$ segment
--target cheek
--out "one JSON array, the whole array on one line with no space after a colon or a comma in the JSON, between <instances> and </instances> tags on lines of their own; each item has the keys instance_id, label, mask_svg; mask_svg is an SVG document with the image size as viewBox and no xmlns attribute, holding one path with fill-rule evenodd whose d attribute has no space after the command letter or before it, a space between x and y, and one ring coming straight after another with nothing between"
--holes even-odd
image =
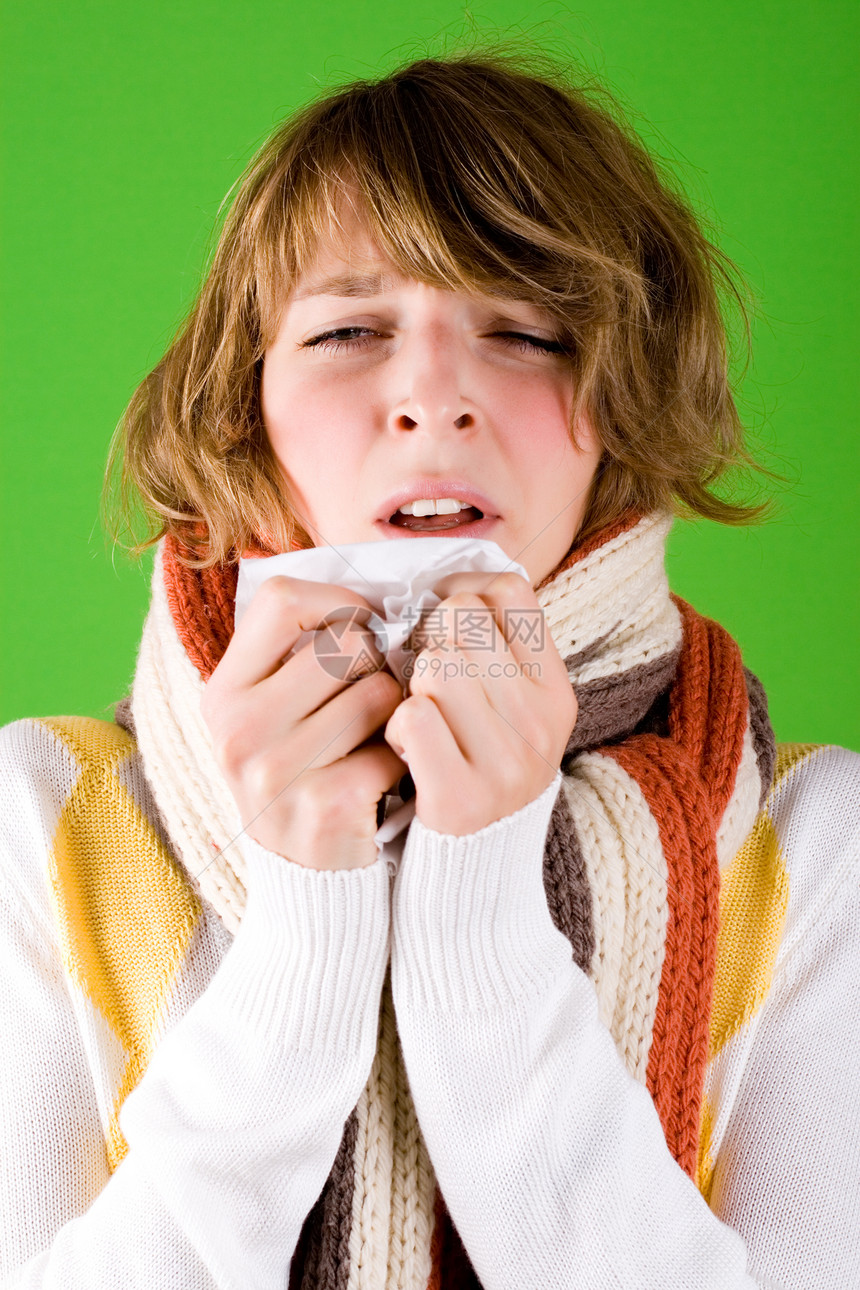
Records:
<instances>
[{"instance_id":1,"label":"cheek","mask_svg":"<svg viewBox=\"0 0 860 1290\"><path fill-rule=\"evenodd\" d=\"M532 373L509 377L497 390L497 410L515 445L536 455L539 460L552 460L556 462L568 452L573 452L569 430L572 396L569 381L551 378L536 380Z\"/></svg>"},{"instance_id":2,"label":"cheek","mask_svg":"<svg viewBox=\"0 0 860 1290\"><path fill-rule=\"evenodd\" d=\"M336 382L320 383L267 378L264 368L261 390L261 408L264 425L276 456L295 477L307 469L315 469L322 465L329 467L333 459L341 460L358 441L356 420L360 402Z\"/></svg>"}]
</instances>

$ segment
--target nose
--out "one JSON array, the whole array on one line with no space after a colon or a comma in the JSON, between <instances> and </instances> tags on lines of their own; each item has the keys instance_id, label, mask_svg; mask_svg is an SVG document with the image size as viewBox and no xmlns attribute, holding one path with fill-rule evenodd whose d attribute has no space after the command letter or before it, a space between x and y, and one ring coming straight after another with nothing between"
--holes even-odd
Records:
<instances>
[{"instance_id":1,"label":"nose","mask_svg":"<svg viewBox=\"0 0 860 1290\"><path fill-rule=\"evenodd\" d=\"M405 338L398 357L399 361L393 374L395 383L388 424L393 431L423 431L435 437L474 428L477 422L475 409L464 390L467 362L458 342L444 327L428 327Z\"/></svg>"}]
</instances>

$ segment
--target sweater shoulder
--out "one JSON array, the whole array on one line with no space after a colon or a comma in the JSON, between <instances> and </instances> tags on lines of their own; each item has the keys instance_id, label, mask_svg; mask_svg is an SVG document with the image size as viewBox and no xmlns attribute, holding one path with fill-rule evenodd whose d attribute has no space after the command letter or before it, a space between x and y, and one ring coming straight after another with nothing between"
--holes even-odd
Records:
<instances>
[{"instance_id":1,"label":"sweater shoulder","mask_svg":"<svg viewBox=\"0 0 860 1290\"><path fill-rule=\"evenodd\" d=\"M772 786L761 814L761 850L767 853L786 886L785 919L779 957L782 962L792 955L800 944L856 886L860 872L860 754L836 745L814 745L782 744L777 746L777 764Z\"/></svg>"}]
</instances>

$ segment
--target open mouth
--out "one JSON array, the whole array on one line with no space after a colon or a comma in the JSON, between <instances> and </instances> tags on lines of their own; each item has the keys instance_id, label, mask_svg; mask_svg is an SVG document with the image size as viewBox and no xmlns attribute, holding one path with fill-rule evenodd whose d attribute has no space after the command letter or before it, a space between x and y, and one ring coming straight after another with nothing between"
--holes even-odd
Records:
<instances>
[{"instance_id":1,"label":"open mouth","mask_svg":"<svg viewBox=\"0 0 860 1290\"><path fill-rule=\"evenodd\" d=\"M467 507L453 514L418 516L405 514L398 510L388 520L389 525L417 532L441 532L453 529L463 528L484 518L482 511L475 507Z\"/></svg>"}]
</instances>

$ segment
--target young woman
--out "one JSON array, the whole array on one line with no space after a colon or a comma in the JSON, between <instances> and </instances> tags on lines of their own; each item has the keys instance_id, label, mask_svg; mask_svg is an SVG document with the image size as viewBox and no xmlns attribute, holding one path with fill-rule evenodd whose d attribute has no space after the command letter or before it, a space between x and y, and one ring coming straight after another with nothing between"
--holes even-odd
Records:
<instances>
[{"instance_id":1,"label":"young woman","mask_svg":"<svg viewBox=\"0 0 860 1290\"><path fill-rule=\"evenodd\" d=\"M278 131L246 176L190 321L132 401L124 422L125 475L156 517L153 595L131 696L114 725L73 718L18 722L3 732L2 792L3 1272L13 1286L316 1287L843 1287L858 1284L857 797L860 757L841 749L775 745L763 688L726 632L669 592L663 554L674 511L744 524L758 511L720 499L711 487L734 462L750 463L729 385L718 290L731 282L722 260L632 136L578 89L497 58L425 61L317 102ZM399 538L416 573L434 568L440 538L490 540L500 573L447 573L416 638L408 683L393 676L369 624ZM237 563L290 551L365 559L370 545L380 584L283 575L268 578L235 624ZM362 668L336 676L310 642L347 611ZM398 846L377 826L414 788L414 817Z\"/></svg>"}]
</instances>

